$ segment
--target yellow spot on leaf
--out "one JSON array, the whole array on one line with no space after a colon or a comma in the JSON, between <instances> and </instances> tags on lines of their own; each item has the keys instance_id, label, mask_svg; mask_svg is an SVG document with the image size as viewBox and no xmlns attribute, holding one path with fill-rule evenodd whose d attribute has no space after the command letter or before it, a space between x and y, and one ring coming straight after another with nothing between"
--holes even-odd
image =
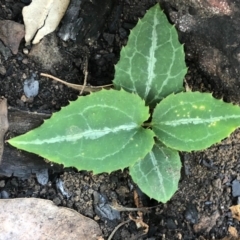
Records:
<instances>
[{"instance_id":1,"label":"yellow spot on leaf","mask_svg":"<svg viewBox=\"0 0 240 240\"><path fill-rule=\"evenodd\" d=\"M217 124L217 122L212 122L212 123L207 126L209 127L215 127Z\"/></svg>"}]
</instances>

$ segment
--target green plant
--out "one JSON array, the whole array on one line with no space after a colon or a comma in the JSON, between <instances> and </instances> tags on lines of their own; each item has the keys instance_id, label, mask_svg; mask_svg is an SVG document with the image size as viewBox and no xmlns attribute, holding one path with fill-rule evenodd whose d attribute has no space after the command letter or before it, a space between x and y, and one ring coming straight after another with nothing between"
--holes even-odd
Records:
<instances>
[{"instance_id":1,"label":"green plant","mask_svg":"<svg viewBox=\"0 0 240 240\"><path fill-rule=\"evenodd\" d=\"M184 59L183 46L179 43L176 29L168 22L166 17L158 5L154 5L131 32L127 46L122 49L120 60L116 66L114 84L115 90L103 90L84 97L80 97L59 112L52 115L51 119L45 121L42 126L23 135L10 139L9 143L18 148L38 154L51 161L62 164L67 167L73 166L80 170L90 170L96 173L109 172L129 167L129 172L133 179L148 196L162 202L168 201L177 189L180 176L181 163L178 151L188 151L204 149L226 137L239 126L240 114L240 108L213 98L210 93L190 92L183 92L183 78L187 71Z\"/></svg>"}]
</instances>

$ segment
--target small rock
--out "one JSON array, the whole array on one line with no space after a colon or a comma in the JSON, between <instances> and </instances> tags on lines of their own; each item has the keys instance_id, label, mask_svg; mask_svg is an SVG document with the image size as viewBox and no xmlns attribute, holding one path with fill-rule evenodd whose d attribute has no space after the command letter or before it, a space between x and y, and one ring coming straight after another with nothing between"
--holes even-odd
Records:
<instances>
[{"instance_id":1,"label":"small rock","mask_svg":"<svg viewBox=\"0 0 240 240\"><path fill-rule=\"evenodd\" d=\"M22 61L23 64L28 64L28 59L26 58L25 57Z\"/></svg>"},{"instance_id":2,"label":"small rock","mask_svg":"<svg viewBox=\"0 0 240 240\"><path fill-rule=\"evenodd\" d=\"M100 220L100 218L97 214L94 218L95 222L96 221Z\"/></svg>"},{"instance_id":3,"label":"small rock","mask_svg":"<svg viewBox=\"0 0 240 240\"><path fill-rule=\"evenodd\" d=\"M27 97L24 95L21 96L21 101L25 103L26 101L27 103Z\"/></svg>"},{"instance_id":4,"label":"small rock","mask_svg":"<svg viewBox=\"0 0 240 240\"><path fill-rule=\"evenodd\" d=\"M16 179L17 178L13 178L11 181L11 185L15 187L18 187L18 183Z\"/></svg>"},{"instance_id":5,"label":"small rock","mask_svg":"<svg viewBox=\"0 0 240 240\"><path fill-rule=\"evenodd\" d=\"M35 97L38 93L39 89L39 83L38 81L34 79L34 74L30 79L26 79L24 82L24 92L27 98Z\"/></svg>"},{"instance_id":6,"label":"small rock","mask_svg":"<svg viewBox=\"0 0 240 240\"><path fill-rule=\"evenodd\" d=\"M54 204L58 206L59 205L61 204L61 199L59 197L55 197L53 200Z\"/></svg>"},{"instance_id":7,"label":"small rock","mask_svg":"<svg viewBox=\"0 0 240 240\"><path fill-rule=\"evenodd\" d=\"M0 198L4 199L8 199L9 197L9 193L4 190L0 192Z\"/></svg>"},{"instance_id":8,"label":"small rock","mask_svg":"<svg viewBox=\"0 0 240 240\"><path fill-rule=\"evenodd\" d=\"M222 179L218 178L214 180L213 179L212 184L213 186L218 189L222 189L222 185L221 180Z\"/></svg>"},{"instance_id":9,"label":"small rock","mask_svg":"<svg viewBox=\"0 0 240 240\"><path fill-rule=\"evenodd\" d=\"M107 203L107 199L103 194L99 194L99 193L95 191L93 195L94 199L94 210L95 212L100 218L105 219L111 220L120 219L120 212L114 209Z\"/></svg>"},{"instance_id":10,"label":"small rock","mask_svg":"<svg viewBox=\"0 0 240 240\"><path fill-rule=\"evenodd\" d=\"M233 197L237 197L240 196L240 181L236 180L235 179L232 183L232 195Z\"/></svg>"},{"instance_id":11,"label":"small rock","mask_svg":"<svg viewBox=\"0 0 240 240\"><path fill-rule=\"evenodd\" d=\"M123 28L120 28L119 31L120 38L124 39L127 35L127 31Z\"/></svg>"},{"instance_id":12,"label":"small rock","mask_svg":"<svg viewBox=\"0 0 240 240\"><path fill-rule=\"evenodd\" d=\"M103 36L104 40L105 39L109 45L112 45L114 41L114 34L104 33Z\"/></svg>"},{"instance_id":13,"label":"small rock","mask_svg":"<svg viewBox=\"0 0 240 240\"><path fill-rule=\"evenodd\" d=\"M4 66L0 65L0 73L1 75L5 75L6 73L6 68Z\"/></svg>"},{"instance_id":14,"label":"small rock","mask_svg":"<svg viewBox=\"0 0 240 240\"><path fill-rule=\"evenodd\" d=\"M23 52L25 55L29 54L29 51L26 47L25 49L24 47Z\"/></svg>"},{"instance_id":15,"label":"small rock","mask_svg":"<svg viewBox=\"0 0 240 240\"><path fill-rule=\"evenodd\" d=\"M177 229L177 227L175 223L172 218L168 218L167 221L167 228L170 229Z\"/></svg>"},{"instance_id":16,"label":"small rock","mask_svg":"<svg viewBox=\"0 0 240 240\"><path fill-rule=\"evenodd\" d=\"M4 187L5 186L5 182L6 181L2 180L0 182L0 187Z\"/></svg>"},{"instance_id":17,"label":"small rock","mask_svg":"<svg viewBox=\"0 0 240 240\"><path fill-rule=\"evenodd\" d=\"M185 219L190 222L190 223L195 224L198 222L198 212L196 206L190 203L190 205L189 203L184 214Z\"/></svg>"},{"instance_id":18,"label":"small rock","mask_svg":"<svg viewBox=\"0 0 240 240\"><path fill-rule=\"evenodd\" d=\"M71 39L75 41L80 28L82 27L82 21L83 19L79 17L80 6L82 2L81 0L75 0L71 1L67 10L62 20L62 25L59 31L58 36L64 41L68 41L66 40Z\"/></svg>"},{"instance_id":19,"label":"small rock","mask_svg":"<svg viewBox=\"0 0 240 240\"><path fill-rule=\"evenodd\" d=\"M27 77L26 73L23 73L22 78L22 79L26 79Z\"/></svg>"},{"instance_id":20,"label":"small rock","mask_svg":"<svg viewBox=\"0 0 240 240\"><path fill-rule=\"evenodd\" d=\"M1 20L0 23L0 38L6 46L10 48L13 54L17 54L20 43L25 34L24 25L10 20Z\"/></svg>"},{"instance_id":21,"label":"small rock","mask_svg":"<svg viewBox=\"0 0 240 240\"><path fill-rule=\"evenodd\" d=\"M52 33L44 37L40 43L33 46L28 56L38 63L40 63L45 70L50 70L54 68L54 66L64 64L65 59L64 58L58 46L58 40L54 33Z\"/></svg>"},{"instance_id":22,"label":"small rock","mask_svg":"<svg viewBox=\"0 0 240 240\"><path fill-rule=\"evenodd\" d=\"M61 194L67 198L70 198L71 196L71 194L66 191L64 186L64 182L60 179L57 179L56 181L56 185L57 189L61 192Z\"/></svg>"},{"instance_id":23,"label":"small rock","mask_svg":"<svg viewBox=\"0 0 240 240\"><path fill-rule=\"evenodd\" d=\"M39 170L36 174L37 180L39 184L43 185L43 186L47 184L48 180L49 180L48 169L41 169L43 170Z\"/></svg>"},{"instance_id":24,"label":"small rock","mask_svg":"<svg viewBox=\"0 0 240 240\"><path fill-rule=\"evenodd\" d=\"M9 48L4 46L4 45L0 40L0 52L3 56L6 61L9 57L13 56L12 55L11 52Z\"/></svg>"}]
</instances>

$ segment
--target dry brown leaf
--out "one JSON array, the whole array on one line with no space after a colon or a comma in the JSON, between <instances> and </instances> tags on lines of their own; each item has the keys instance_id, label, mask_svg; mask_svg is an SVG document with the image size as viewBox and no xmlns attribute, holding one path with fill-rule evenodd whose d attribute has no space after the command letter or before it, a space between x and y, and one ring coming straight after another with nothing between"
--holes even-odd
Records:
<instances>
[{"instance_id":1,"label":"dry brown leaf","mask_svg":"<svg viewBox=\"0 0 240 240\"><path fill-rule=\"evenodd\" d=\"M26 31L25 38L26 44L29 44L34 36L33 44L37 44L44 36L52 32L56 29L65 13L69 4L70 0L33 0L29 6L23 8L22 12Z\"/></svg>"},{"instance_id":2,"label":"dry brown leaf","mask_svg":"<svg viewBox=\"0 0 240 240\"><path fill-rule=\"evenodd\" d=\"M229 226L228 231L230 235L231 236L227 236L222 239L223 240L239 240L240 238L237 231L235 227ZM240 205L234 205L236 206L231 206L230 208L232 215L232 217L238 220L239 222L240 220Z\"/></svg>"},{"instance_id":3,"label":"dry brown leaf","mask_svg":"<svg viewBox=\"0 0 240 240\"><path fill-rule=\"evenodd\" d=\"M230 235L225 237L222 239L220 240L239 240L239 237L237 231L235 227L229 226L228 231Z\"/></svg>"},{"instance_id":4,"label":"dry brown leaf","mask_svg":"<svg viewBox=\"0 0 240 240\"><path fill-rule=\"evenodd\" d=\"M235 227L229 226L228 231L232 237L236 238L240 237L238 235L238 233Z\"/></svg>"},{"instance_id":5,"label":"dry brown leaf","mask_svg":"<svg viewBox=\"0 0 240 240\"><path fill-rule=\"evenodd\" d=\"M147 234L149 230L149 226L144 222L143 223L143 219L142 216L139 216L135 218L130 214L129 215L130 220L134 221L138 229L139 228L143 228L144 234Z\"/></svg>"},{"instance_id":6,"label":"dry brown leaf","mask_svg":"<svg viewBox=\"0 0 240 240\"><path fill-rule=\"evenodd\" d=\"M0 199L0 227L1 239L36 240L50 240L54 239L63 240L73 240L80 239L97 240L102 235L99 226L95 221L83 216L74 210L54 205L52 201L33 198L19 198L15 199Z\"/></svg>"},{"instance_id":7,"label":"dry brown leaf","mask_svg":"<svg viewBox=\"0 0 240 240\"><path fill-rule=\"evenodd\" d=\"M141 211L137 211L138 216L135 218L130 215L132 214L129 214L129 218L133 221L134 221L138 229L139 228L143 228L144 234L147 234L149 230L149 226L143 221L143 212ZM134 191L134 202L137 208L143 208L143 204L137 192L138 191Z\"/></svg>"},{"instance_id":8,"label":"dry brown leaf","mask_svg":"<svg viewBox=\"0 0 240 240\"><path fill-rule=\"evenodd\" d=\"M238 220L239 222L240 220L240 205L234 205L236 206L231 206L230 209L232 213L232 217Z\"/></svg>"},{"instance_id":9,"label":"dry brown leaf","mask_svg":"<svg viewBox=\"0 0 240 240\"><path fill-rule=\"evenodd\" d=\"M17 54L18 52L19 45L21 41L25 34L24 25L20 24L10 20L1 20L0 23L0 38L7 47L10 48L13 54Z\"/></svg>"},{"instance_id":10,"label":"dry brown leaf","mask_svg":"<svg viewBox=\"0 0 240 240\"><path fill-rule=\"evenodd\" d=\"M137 208L143 208L143 204L136 190L134 190L133 194L134 194L133 198L134 196L134 202Z\"/></svg>"}]
</instances>

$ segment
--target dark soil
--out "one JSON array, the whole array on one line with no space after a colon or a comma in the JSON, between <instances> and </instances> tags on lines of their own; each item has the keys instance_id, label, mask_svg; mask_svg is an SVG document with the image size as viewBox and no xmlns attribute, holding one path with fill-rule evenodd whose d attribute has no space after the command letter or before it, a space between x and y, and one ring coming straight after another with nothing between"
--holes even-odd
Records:
<instances>
[{"instance_id":1,"label":"dark soil","mask_svg":"<svg viewBox=\"0 0 240 240\"><path fill-rule=\"evenodd\" d=\"M137 190L145 207L159 205L148 211L144 216L144 222L149 225L149 232L144 236L142 229L137 229L134 222L127 223L116 232L113 239L221 239L228 235L228 227L233 226L240 232L240 223L232 218L229 207L238 203L238 195L234 195L232 191L232 182L240 179L240 133L238 129L228 138L205 151L193 153L181 153L183 167L179 189L171 200L165 204L161 204L149 199L141 193L129 176L128 170L94 176L88 172L78 172L74 169L65 169L61 172L52 173L51 169L48 169L49 179L46 185L41 185L35 174L26 179L17 177L0 177L0 190L2 198L32 197L49 199L59 206L64 206L75 209L80 213L97 221L102 231L105 240L118 224L128 219L129 212L120 212L120 214L110 211L108 205L115 201L125 207L134 207L133 191ZM25 46L22 40L17 54L5 56L0 52L0 95L7 98L9 106L24 110L45 113L53 113L77 98L80 93L54 81L39 76L41 72L45 72L72 83L82 84L84 77L83 71L86 57L88 60L88 83L92 85L103 85L111 83L114 76L114 65L118 61L121 47L125 45L131 28L137 23L138 18L142 17L147 9L154 5L157 1L149 0L138 0L94 1L94 7L86 0L82 6L81 13L85 20L85 26L79 30L81 36L76 41L70 40L64 41L57 36L59 29L42 40L39 47L34 47L29 55L23 53ZM198 68L196 63L187 55L187 62L189 69L186 79L194 90L209 91L214 92L213 85ZM21 12L27 1L0 0L0 20L12 20L23 24ZM23 88L25 80L31 78L32 74L36 74L36 78L39 82L39 94L33 99L25 101ZM231 97L220 91L217 85L215 94L226 99L231 99ZM89 16L100 16L103 20L90 18ZM30 50L32 46L26 48Z\"/></svg>"}]
</instances>

